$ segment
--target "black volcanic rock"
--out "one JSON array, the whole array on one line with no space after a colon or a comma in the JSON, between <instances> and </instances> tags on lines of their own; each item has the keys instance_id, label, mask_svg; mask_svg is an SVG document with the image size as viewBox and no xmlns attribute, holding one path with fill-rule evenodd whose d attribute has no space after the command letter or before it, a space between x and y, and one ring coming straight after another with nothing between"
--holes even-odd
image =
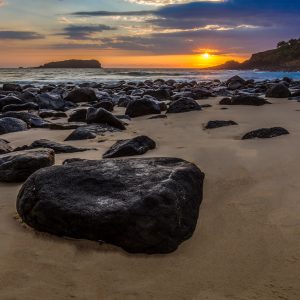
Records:
<instances>
[{"instance_id":1,"label":"black volcanic rock","mask_svg":"<svg viewBox=\"0 0 300 300\"><path fill-rule=\"evenodd\" d=\"M85 87L81 87L83 88L77 88L71 91L65 98L66 101L69 101L75 103L88 102L92 102L97 100L97 97L95 91L91 88Z\"/></svg>"},{"instance_id":2,"label":"black volcanic rock","mask_svg":"<svg viewBox=\"0 0 300 300\"><path fill-rule=\"evenodd\" d=\"M18 84L9 83L5 83L4 85L3 83L3 88L1 88L5 91L18 91L18 92L22 91L22 89L20 85Z\"/></svg>"},{"instance_id":3,"label":"black volcanic rock","mask_svg":"<svg viewBox=\"0 0 300 300\"><path fill-rule=\"evenodd\" d=\"M131 253L168 253L176 250L181 243L191 237L197 224L199 209L202 199L204 175L195 165L179 159L171 158L151 158L149 159L110 159L98 161L74 161L61 166L50 167L37 172L29 178L23 186L18 196L17 203L17 211L24 222L35 229L60 236L101 241L119 246Z\"/></svg>"},{"instance_id":4,"label":"black volcanic rock","mask_svg":"<svg viewBox=\"0 0 300 300\"><path fill-rule=\"evenodd\" d=\"M140 155L144 154L148 151L156 148L156 144L153 140L146 136L139 136L132 139L126 140L121 140L115 143L108 151L104 153L103 158L113 158L125 156L129 156Z\"/></svg>"},{"instance_id":5,"label":"black volcanic rock","mask_svg":"<svg viewBox=\"0 0 300 300\"><path fill-rule=\"evenodd\" d=\"M2 108L8 105L13 105L13 104L17 105L21 105L25 102L17 97L13 96L7 96L1 99L0 100L0 110L4 109Z\"/></svg>"},{"instance_id":6,"label":"black volcanic rock","mask_svg":"<svg viewBox=\"0 0 300 300\"><path fill-rule=\"evenodd\" d=\"M78 60L72 59L74 60L68 60L55 62L51 62L46 64L42 66L39 67L41 68L97 68L97 69L101 68L101 64L96 60Z\"/></svg>"},{"instance_id":7,"label":"black volcanic rock","mask_svg":"<svg viewBox=\"0 0 300 300\"><path fill-rule=\"evenodd\" d=\"M39 108L39 107L36 103L28 102L29 103L19 104L13 104L7 105L2 108L2 111L3 113L11 111L17 111L34 110L38 110Z\"/></svg>"},{"instance_id":8,"label":"black volcanic rock","mask_svg":"<svg viewBox=\"0 0 300 300\"><path fill-rule=\"evenodd\" d=\"M194 100L190 98L183 98L181 99L180 99L171 103L167 111L168 115L170 113L181 113L193 111L198 111L202 110L200 105Z\"/></svg>"},{"instance_id":9,"label":"black volcanic rock","mask_svg":"<svg viewBox=\"0 0 300 300\"><path fill-rule=\"evenodd\" d=\"M86 122L89 124L93 124L98 123L107 124L121 130L125 130L126 128L123 122L119 119L113 115L113 114L102 108L97 109L93 108L89 108L87 111L86 118Z\"/></svg>"},{"instance_id":10,"label":"black volcanic rock","mask_svg":"<svg viewBox=\"0 0 300 300\"><path fill-rule=\"evenodd\" d=\"M102 102L98 102L98 103L92 106L95 108L102 108L110 112L112 112L114 110L114 106L112 102L110 101L100 101Z\"/></svg>"},{"instance_id":11,"label":"black volcanic rock","mask_svg":"<svg viewBox=\"0 0 300 300\"><path fill-rule=\"evenodd\" d=\"M6 118L6 117L19 119L25 122L29 127L38 128L48 128L49 126L49 122L46 121L40 117L31 113L27 112L6 112L0 116L0 118Z\"/></svg>"},{"instance_id":12,"label":"black volcanic rock","mask_svg":"<svg viewBox=\"0 0 300 300\"><path fill-rule=\"evenodd\" d=\"M73 131L65 140L66 141L85 140L92 139L96 138L97 135L103 135L108 132L117 132L121 130L106 124L92 124L94 125L89 125L80 127Z\"/></svg>"},{"instance_id":13,"label":"black volcanic rock","mask_svg":"<svg viewBox=\"0 0 300 300\"><path fill-rule=\"evenodd\" d=\"M160 114L161 112L160 105L158 102L148 99L142 99L138 100L134 100L128 103L126 111L125 114L132 118L148 115L155 114Z\"/></svg>"},{"instance_id":14,"label":"black volcanic rock","mask_svg":"<svg viewBox=\"0 0 300 300\"><path fill-rule=\"evenodd\" d=\"M274 127L272 128L264 128L252 131L246 134L242 137L243 140L250 139L258 138L262 139L271 138L283 135L286 135L290 133L285 129L281 127Z\"/></svg>"},{"instance_id":15,"label":"black volcanic rock","mask_svg":"<svg viewBox=\"0 0 300 300\"><path fill-rule=\"evenodd\" d=\"M93 149L85 148L80 148L69 145L59 143L45 139L40 139L42 140L37 140L32 143L32 144L28 146L24 146L16 149L17 150L27 150L41 148L52 149L56 154L67 153L71 153L82 152L91 150Z\"/></svg>"},{"instance_id":16,"label":"black volcanic rock","mask_svg":"<svg viewBox=\"0 0 300 300\"><path fill-rule=\"evenodd\" d=\"M276 84L269 89L266 94L266 97L271 98L287 98L291 96L291 93L289 89L285 84L279 83L280 84Z\"/></svg>"},{"instance_id":17,"label":"black volcanic rock","mask_svg":"<svg viewBox=\"0 0 300 300\"><path fill-rule=\"evenodd\" d=\"M77 109L72 112L69 117L68 122L86 122L87 108L80 108L82 109Z\"/></svg>"},{"instance_id":18,"label":"black volcanic rock","mask_svg":"<svg viewBox=\"0 0 300 300\"><path fill-rule=\"evenodd\" d=\"M23 121L19 119L13 118L5 117L0 119L0 135L8 133L23 131L27 130L28 129L27 124Z\"/></svg>"},{"instance_id":19,"label":"black volcanic rock","mask_svg":"<svg viewBox=\"0 0 300 300\"><path fill-rule=\"evenodd\" d=\"M237 123L231 120L229 121L215 120L217 121L209 121L205 127L207 129L214 129L222 127L230 126L234 125L238 125Z\"/></svg>"},{"instance_id":20,"label":"black volcanic rock","mask_svg":"<svg viewBox=\"0 0 300 300\"><path fill-rule=\"evenodd\" d=\"M263 98L255 96L247 95L238 95L240 96L235 96L231 98L226 98L222 99L219 103L221 105L246 105L259 106L267 104L271 104Z\"/></svg>"},{"instance_id":21,"label":"black volcanic rock","mask_svg":"<svg viewBox=\"0 0 300 300\"><path fill-rule=\"evenodd\" d=\"M48 167L54 164L55 155L52 149L37 149L35 150L21 151L13 152L6 154L0 155L0 182L20 182L24 181L32 174L36 171L42 168Z\"/></svg>"},{"instance_id":22,"label":"black volcanic rock","mask_svg":"<svg viewBox=\"0 0 300 300\"><path fill-rule=\"evenodd\" d=\"M59 118L63 118L67 117L67 114L65 112L61 112L52 110L42 109L44 110L40 110L39 113L38 113L41 118L54 118L52 117Z\"/></svg>"}]
</instances>

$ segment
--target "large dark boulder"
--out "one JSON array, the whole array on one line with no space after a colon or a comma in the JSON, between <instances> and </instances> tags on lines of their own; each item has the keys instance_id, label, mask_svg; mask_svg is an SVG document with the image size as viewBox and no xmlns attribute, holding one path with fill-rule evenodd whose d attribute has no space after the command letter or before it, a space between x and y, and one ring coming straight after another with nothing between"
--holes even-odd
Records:
<instances>
[{"instance_id":1,"label":"large dark boulder","mask_svg":"<svg viewBox=\"0 0 300 300\"><path fill-rule=\"evenodd\" d=\"M271 98L287 98L291 96L291 93L289 89L285 84L279 83L274 85L267 91L266 96L266 97Z\"/></svg>"},{"instance_id":2,"label":"large dark boulder","mask_svg":"<svg viewBox=\"0 0 300 300\"><path fill-rule=\"evenodd\" d=\"M75 103L88 102L92 102L97 100L97 97L95 91L91 88L85 87L81 87L83 88L77 88L73 90L66 96L65 100L70 101Z\"/></svg>"},{"instance_id":3,"label":"large dark boulder","mask_svg":"<svg viewBox=\"0 0 300 300\"><path fill-rule=\"evenodd\" d=\"M17 211L24 222L35 229L60 236L100 241L116 245L131 253L168 253L176 250L181 243L191 237L196 227L200 206L202 199L204 175L194 164L175 158L152 158L148 159L110 159L98 161L87 161L71 162L64 165L47 168L37 172L29 178L20 191L17 201Z\"/></svg>"},{"instance_id":4,"label":"large dark boulder","mask_svg":"<svg viewBox=\"0 0 300 300\"><path fill-rule=\"evenodd\" d=\"M129 103L126 110L125 114L132 118L148 115L155 114L160 114L161 112L160 106L158 102L148 99L141 99L139 100L134 100Z\"/></svg>"},{"instance_id":5,"label":"large dark boulder","mask_svg":"<svg viewBox=\"0 0 300 300\"><path fill-rule=\"evenodd\" d=\"M42 93L37 96L36 101L40 109L47 109L59 111L63 111L67 109L70 106L65 102L60 95L47 93Z\"/></svg>"},{"instance_id":6,"label":"large dark boulder","mask_svg":"<svg viewBox=\"0 0 300 300\"><path fill-rule=\"evenodd\" d=\"M24 131L28 129L27 124L23 121L19 119L7 117L0 119L0 135L9 133L14 132Z\"/></svg>"},{"instance_id":7,"label":"large dark boulder","mask_svg":"<svg viewBox=\"0 0 300 300\"><path fill-rule=\"evenodd\" d=\"M149 95L157 99L162 100L166 100L170 99L170 91L167 89L160 88L162 89L153 90L149 90L145 91L144 95Z\"/></svg>"},{"instance_id":8,"label":"large dark boulder","mask_svg":"<svg viewBox=\"0 0 300 300\"><path fill-rule=\"evenodd\" d=\"M126 156L142 155L143 154L150 150L155 149L156 145L156 144L153 140L146 136L139 136L132 139L126 140L121 140L117 142L105 153L104 152L103 158L112 158Z\"/></svg>"},{"instance_id":9,"label":"large dark boulder","mask_svg":"<svg viewBox=\"0 0 300 300\"><path fill-rule=\"evenodd\" d=\"M107 124L121 130L125 130L126 128L123 122L119 119L113 115L113 114L102 108L97 109L93 108L89 108L87 111L86 118L86 122L89 124L94 124L98 123L103 124Z\"/></svg>"},{"instance_id":10,"label":"large dark boulder","mask_svg":"<svg viewBox=\"0 0 300 300\"><path fill-rule=\"evenodd\" d=\"M281 127L274 127L272 128L264 128L252 131L246 134L242 137L243 140L250 139L259 138L263 139L277 137L277 136L286 135L290 133L285 129Z\"/></svg>"},{"instance_id":11,"label":"large dark boulder","mask_svg":"<svg viewBox=\"0 0 300 300\"><path fill-rule=\"evenodd\" d=\"M216 120L214 121L210 121L206 124L205 128L208 129L214 129L222 127L230 126L234 125L238 125L237 123L231 120L230 121Z\"/></svg>"},{"instance_id":12,"label":"large dark boulder","mask_svg":"<svg viewBox=\"0 0 300 300\"><path fill-rule=\"evenodd\" d=\"M28 102L29 103L19 104L13 104L7 105L2 108L2 111L3 113L13 111L17 111L34 110L38 110L39 108L39 107L36 103Z\"/></svg>"},{"instance_id":13,"label":"large dark boulder","mask_svg":"<svg viewBox=\"0 0 300 300\"><path fill-rule=\"evenodd\" d=\"M190 98L183 98L171 103L167 111L167 113L180 113L194 111L198 111L202 110L200 105L194 100Z\"/></svg>"},{"instance_id":14,"label":"large dark boulder","mask_svg":"<svg viewBox=\"0 0 300 300\"><path fill-rule=\"evenodd\" d=\"M0 152L1 156L3 154L9 153L9 152L13 151L12 147L10 147L9 142L5 140L1 139L0 140Z\"/></svg>"},{"instance_id":15,"label":"large dark boulder","mask_svg":"<svg viewBox=\"0 0 300 300\"><path fill-rule=\"evenodd\" d=\"M36 171L42 168L48 167L54 164L55 155L53 150L49 149L36 149L38 150L33 150L12 152L7 154L0 155L0 182L20 182L24 181L32 174Z\"/></svg>"},{"instance_id":16,"label":"large dark boulder","mask_svg":"<svg viewBox=\"0 0 300 300\"><path fill-rule=\"evenodd\" d=\"M240 96L235 96L231 98L225 98L221 100L219 104L222 105L244 105L261 106L267 104L271 104L263 98L255 96L249 95L238 95Z\"/></svg>"},{"instance_id":17,"label":"large dark boulder","mask_svg":"<svg viewBox=\"0 0 300 300\"><path fill-rule=\"evenodd\" d=\"M32 143L32 144L28 146L24 146L16 149L17 150L25 150L41 148L52 149L56 154L67 153L71 153L82 152L91 150L93 149L87 148L80 148L69 145L59 143L45 139L40 139L42 140L37 140Z\"/></svg>"},{"instance_id":18,"label":"large dark boulder","mask_svg":"<svg viewBox=\"0 0 300 300\"><path fill-rule=\"evenodd\" d=\"M226 81L226 85L229 86L233 84L237 84L238 83L242 86L246 84L246 80L245 80L239 76L237 75L234 76L230 78Z\"/></svg>"}]
</instances>

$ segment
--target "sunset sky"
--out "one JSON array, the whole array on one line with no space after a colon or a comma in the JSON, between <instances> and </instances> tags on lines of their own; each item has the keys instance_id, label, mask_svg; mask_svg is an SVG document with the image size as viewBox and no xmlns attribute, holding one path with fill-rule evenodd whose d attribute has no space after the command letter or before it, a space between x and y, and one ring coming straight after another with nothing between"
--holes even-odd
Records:
<instances>
[{"instance_id":1,"label":"sunset sky","mask_svg":"<svg viewBox=\"0 0 300 300\"><path fill-rule=\"evenodd\" d=\"M221 1L155 0L18 0L0 0L0 67L36 66L47 62L72 58L83 59L97 58L105 67L193 67L198 68L216 65L232 59L243 61L252 53L276 47L277 41L300 37L300 0L228 0Z\"/></svg>"}]
</instances>

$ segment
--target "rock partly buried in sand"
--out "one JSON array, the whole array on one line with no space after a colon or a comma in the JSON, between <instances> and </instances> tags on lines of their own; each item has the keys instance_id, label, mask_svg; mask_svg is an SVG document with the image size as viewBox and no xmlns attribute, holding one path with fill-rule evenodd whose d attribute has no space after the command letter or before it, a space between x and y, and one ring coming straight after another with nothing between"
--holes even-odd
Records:
<instances>
[{"instance_id":1,"label":"rock partly buried in sand","mask_svg":"<svg viewBox=\"0 0 300 300\"><path fill-rule=\"evenodd\" d=\"M196 227L202 196L204 175L195 165L177 158L152 158L148 159L112 159L97 161L86 161L70 163L63 166L57 166L38 171L28 179L20 191L17 201L17 211L25 223L38 230L51 233L60 236L101 241L119 246L131 253L168 253L176 250L181 243L191 237Z\"/></svg>"},{"instance_id":2,"label":"rock partly buried in sand","mask_svg":"<svg viewBox=\"0 0 300 300\"><path fill-rule=\"evenodd\" d=\"M166 119L167 117L167 115L163 114L159 115L153 116L147 119L150 119L148 120L159 119Z\"/></svg>"},{"instance_id":3,"label":"rock partly buried in sand","mask_svg":"<svg viewBox=\"0 0 300 300\"><path fill-rule=\"evenodd\" d=\"M144 154L150 150L155 149L156 145L156 143L150 138L146 136L139 136L132 139L126 140L121 140L117 142L105 153L104 152L103 158L113 158L125 156L129 156L140 155Z\"/></svg>"},{"instance_id":4,"label":"rock partly buried in sand","mask_svg":"<svg viewBox=\"0 0 300 300\"><path fill-rule=\"evenodd\" d=\"M52 149L56 154L67 153L71 153L82 152L91 150L93 149L87 148L80 148L69 145L59 143L45 139L40 139L42 140L37 140L32 143L32 144L28 146L24 146L16 149L17 150L25 150L41 148Z\"/></svg>"},{"instance_id":5,"label":"rock partly buried in sand","mask_svg":"<svg viewBox=\"0 0 300 300\"><path fill-rule=\"evenodd\" d=\"M88 102L90 102L97 101L97 97L95 91L91 88L84 87L82 88L77 88L72 91L66 96L65 100L75 103Z\"/></svg>"},{"instance_id":6,"label":"rock partly buried in sand","mask_svg":"<svg viewBox=\"0 0 300 300\"><path fill-rule=\"evenodd\" d=\"M97 135L103 135L108 132L117 132L121 130L106 124L96 124L94 125L89 125L81 127L78 128L69 135L65 140L66 141L85 140L92 139L96 138Z\"/></svg>"},{"instance_id":7,"label":"rock partly buried in sand","mask_svg":"<svg viewBox=\"0 0 300 300\"><path fill-rule=\"evenodd\" d=\"M155 114L160 114L161 112L160 105L158 102L148 99L141 99L139 100L135 100L130 102L127 107L125 114L132 118L148 115Z\"/></svg>"},{"instance_id":8,"label":"rock partly buried in sand","mask_svg":"<svg viewBox=\"0 0 300 300\"><path fill-rule=\"evenodd\" d=\"M125 130L126 128L123 122L113 115L113 114L102 108L97 109L93 108L89 108L87 111L86 118L86 122L89 124L93 124L98 123L103 124L107 124L121 130Z\"/></svg>"},{"instance_id":9,"label":"rock partly buried in sand","mask_svg":"<svg viewBox=\"0 0 300 300\"><path fill-rule=\"evenodd\" d=\"M170 105L167 111L167 114L172 113L181 113L193 111L198 111L202 110L201 106L194 100L190 98L182 98L170 104Z\"/></svg>"},{"instance_id":10,"label":"rock partly buried in sand","mask_svg":"<svg viewBox=\"0 0 300 300\"><path fill-rule=\"evenodd\" d=\"M102 108L110 112L112 112L114 109L114 104L110 101L100 101L102 102L98 102L98 103L92 106L95 108Z\"/></svg>"},{"instance_id":11,"label":"rock partly buried in sand","mask_svg":"<svg viewBox=\"0 0 300 300\"><path fill-rule=\"evenodd\" d=\"M10 147L9 142L5 140L1 139L0 140L0 152L1 156L3 154L9 153L9 152L13 151L12 147Z\"/></svg>"},{"instance_id":12,"label":"rock partly buried in sand","mask_svg":"<svg viewBox=\"0 0 300 300\"><path fill-rule=\"evenodd\" d=\"M291 93L289 89L285 84L281 83L280 83L273 86L267 91L266 96L266 97L271 98L287 98L291 96Z\"/></svg>"},{"instance_id":13,"label":"rock partly buried in sand","mask_svg":"<svg viewBox=\"0 0 300 300\"><path fill-rule=\"evenodd\" d=\"M42 168L48 167L54 164L55 155L53 149L38 149L34 150L22 151L13 152L6 154L0 155L0 182L20 182L24 181L31 175L36 171Z\"/></svg>"},{"instance_id":14,"label":"rock partly buried in sand","mask_svg":"<svg viewBox=\"0 0 300 300\"><path fill-rule=\"evenodd\" d=\"M264 128L252 131L246 134L242 137L243 140L250 139L259 138L263 139L277 137L277 136L286 135L290 133L285 129L281 127L274 127L272 128Z\"/></svg>"},{"instance_id":15,"label":"rock partly buried in sand","mask_svg":"<svg viewBox=\"0 0 300 300\"><path fill-rule=\"evenodd\" d=\"M8 133L23 131L27 130L27 124L23 121L19 119L7 117L0 119L0 135Z\"/></svg>"},{"instance_id":16,"label":"rock partly buried in sand","mask_svg":"<svg viewBox=\"0 0 300 300\"><path fill-rule=\"evenodd\" d=\"M266 104L270 104L269 102L264 99L260 97L248 95L238 95L240 96L235 96L231 98L225 98L221 100L219 104L222 105L244 105L261 106Z\"/></svg>"},{"instance_id":17,"label":"rock partly buried in sand","mask_svg":"<svg viewBox=\"0 0 300 300\"><path fill-rule=\"evenodd\" d=\"M230 126L234 125L238 125L237 123L231 120L229 121L218 120L214 121L209 121L205 127L207 129L214 129L222 127Z\"/></svg>"}]
</instances>

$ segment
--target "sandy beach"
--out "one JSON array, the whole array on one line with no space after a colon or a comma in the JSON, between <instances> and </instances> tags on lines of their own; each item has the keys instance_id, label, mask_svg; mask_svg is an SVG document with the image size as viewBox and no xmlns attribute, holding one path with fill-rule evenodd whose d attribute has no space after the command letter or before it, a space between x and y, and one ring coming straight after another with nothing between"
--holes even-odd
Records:
<instances>
[{"instance_id":1,"label":"sandy beach","mask_svg":"<svg viewBox=\"0 0 300 300\"><path fill-rule=\"evenodd\" d=\"M206 174L203 199L197 228L192 238L181 245L176 252L166 255L131 255L116 247L98 244L94 242L65 239L34 231L20 222L15 209L16 198L21 184L0 184L0 300L71 299L180 299L219 300L276 299L295 300L300 298L300 270L299 266L300 232L299 224L300 160L299 154L300 144L300 103L284 99L269 99L274 105L257 106L232 106L227 110L220 110L219 98L197 101L201 104L211 104L212 107L199 111L170 115L165 119L148 120L148 116L137 118L130 121L127 131L107 134L94 140L71 142L67 144L98 149L80 153L56 155L56 164L60 164L67 158L101 159L103 153L117 140L144 134L157 141L157 148L143 157L178 157L194 163ZM33 129L26 131L3 135L15 148L42 138L62 142L72 131L53 131L46 129ZM271 139L242 141L241 136L250 130L273 126L283 126L291 134ZM204 131L202 125L211 120L235 120L239 125ZM124 113L124 109L118 108L115 113Z\"/></svg>"}]
</instances>

